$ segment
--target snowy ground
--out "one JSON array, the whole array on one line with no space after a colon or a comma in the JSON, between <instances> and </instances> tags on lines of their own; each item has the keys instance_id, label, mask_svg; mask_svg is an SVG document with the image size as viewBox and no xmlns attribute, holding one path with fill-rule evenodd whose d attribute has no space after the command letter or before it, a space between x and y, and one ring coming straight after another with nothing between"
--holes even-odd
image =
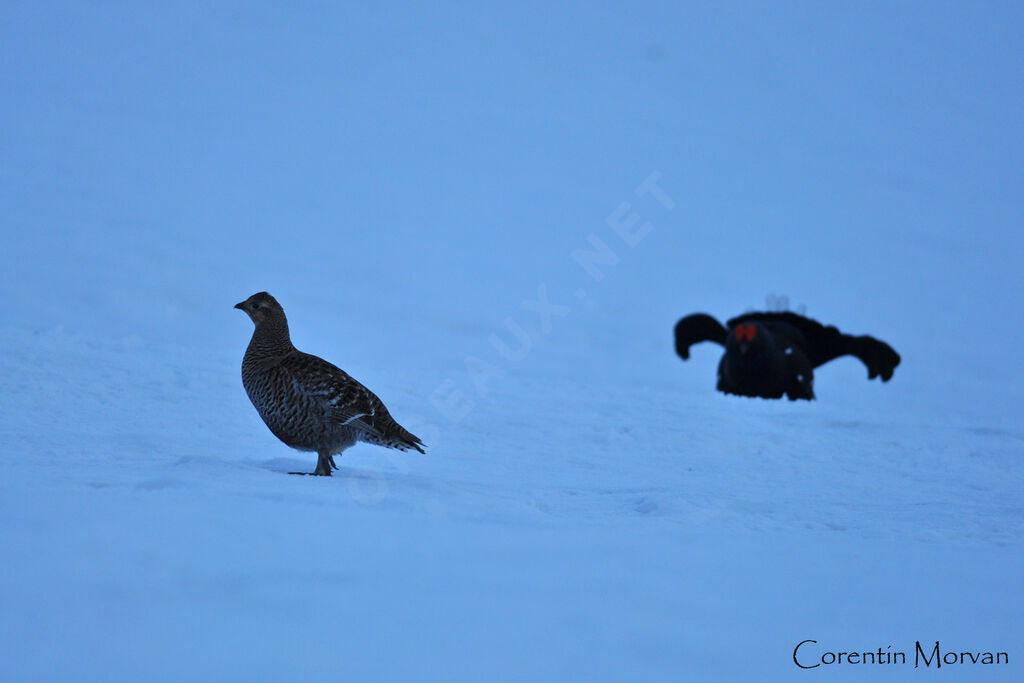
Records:
<instances>
[{"instance_id":1,"label":"snowy ground","mask_svg":"<svg viewBox=\"0 0 1024 683\"><path fill-rule=\"evenodd\" d=\"M801 672L791 660L795 644L814 638L820 651L905 650L940 639L943 650L1009 652L1009 665L943 667L947 680L1022 680L1024 373L1020 352L1022 174L1020 9L901 7L682 10L673 3L626 9L490 9L432 4L346 12L327 4L294 9L159 8L7 5L1 10L0 202L3 209L0 339L0 554L0 654L5 680L900 680L931 674L908 666L831 665ZM243 393L238 368L252 325L232 304L266 288L286 306L298 348L329 358L369 386L431 447L423 457L355 446L332 480L285 475L315 464L270 436ZM781 294L819 320L888 340L904 357L891 383L868 382L858 362L845 358L818 371L814 404L738 399L713 392L718 349L699 346L686 364L672 354L671 328L680 315L701 310L726 318ZM614 254L593 271L578 262L598 239ZM630 243L611 227L635 214ZM533 310L542 296L558 307L547 318Z\"/></svg>"}]
</instances>

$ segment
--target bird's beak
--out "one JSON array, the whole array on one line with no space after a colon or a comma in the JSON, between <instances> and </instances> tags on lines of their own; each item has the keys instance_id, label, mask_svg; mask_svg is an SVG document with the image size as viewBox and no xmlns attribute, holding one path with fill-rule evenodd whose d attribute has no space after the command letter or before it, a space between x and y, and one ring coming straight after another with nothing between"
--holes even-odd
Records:
<instances>
[{"instance_id":1,"label":"bird's beak","mask_svg":"<svg viewBox=\"0 0 1024 683\"><path fill-rule=\"evenodd\" d=\"M233 307L236 309L243 310L244 312L244 303L246 302L240 302Z\"/></svg>"}]
</instances>

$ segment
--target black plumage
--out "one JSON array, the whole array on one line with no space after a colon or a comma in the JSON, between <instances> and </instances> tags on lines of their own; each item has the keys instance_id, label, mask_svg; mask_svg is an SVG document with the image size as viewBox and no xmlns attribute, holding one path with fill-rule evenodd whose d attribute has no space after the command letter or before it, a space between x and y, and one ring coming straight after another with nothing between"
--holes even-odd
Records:
<instances>
[{"instance_id":1,"label":"black plumage","mask_svg":"<svg viewBox=\"0 0 1024 683\"><path fill-rule=\"evenodd\" d=\"M699 342L710 341L726 347L719 366L717 390L729 394L767 398L814 399L813 370L834 359L846 355L854 356L866 364L869 380L880 376L883 382L889 381L900 362L900 355L884 342L869 336L852 336L808 318L791 312L752 312L730 319L724 326L708 314L694 314L681 319L675 327L675 349L680 358L688 359L690 346Z\"/></svg>"}]
</instances>

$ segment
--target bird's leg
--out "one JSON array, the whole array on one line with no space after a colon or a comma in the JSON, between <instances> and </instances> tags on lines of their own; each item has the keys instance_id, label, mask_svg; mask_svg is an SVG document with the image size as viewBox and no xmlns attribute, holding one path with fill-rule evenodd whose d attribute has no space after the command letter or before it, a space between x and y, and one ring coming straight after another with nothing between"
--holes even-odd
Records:
<instances>
[{"instance_id":1,"label":"bird's leg","mask_svg":"<svg viewBox=\"0 0 1024 683\"><path fill-rule=\"evenodd\" d=\"M335 462L334 457L332 454L329 458L331 469L335 470L339 469Z\"/></svg>"},{"instance_id":2,"label":"bird's leg","mask_svg":"<svg viewBox=\"0 0 1024 683\"><path fill-rule=\"evenodd\" d=\"M318 454L318 461L317 466L313 474L323 476L331 476L331 472L333 463L333 458L327 451L320 451Z\"/></svg>"}]
</instances>

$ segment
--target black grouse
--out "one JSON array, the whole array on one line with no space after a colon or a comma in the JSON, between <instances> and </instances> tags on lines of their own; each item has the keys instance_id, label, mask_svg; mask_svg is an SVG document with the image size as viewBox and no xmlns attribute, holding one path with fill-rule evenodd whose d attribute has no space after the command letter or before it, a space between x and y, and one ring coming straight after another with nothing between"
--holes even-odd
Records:
<instances>
[{"instance_id":1,"label":"black grouse","mask_svg":"<svg viewBox=\"0 0 1024 683\"><path fill-rule=\"evenodd\" d=\"M380 399L372 392L339 368L319 357L301 352L292 345L285 313L274 297L261 291L235 306L246 313L256 325L242 363L242 377L244 388L257 411L274 435L290 447L319 454L314 475L330 476L332 469L337 469L334 458L359 440L404 451L412 449L423 453L423 442L394 420Z\"/></svg>"},{"instance_id":2,"label":"black grouse","mask_svg":"<svg viewBox=\"0 0 1024 683\"><path fill-rule=\"evenodd\" d=\"M888 381L901 360L899 354L887 344L873 337L846 335L833 326L825 326L815 320L790 312L752 312L731 319L724 326L708 314L694 314L681 319L675 327L675 349L681 358L688 360L690 345L710 340L726 348L719 365L717 389L726 394L777 399L785 395L791 400L814 399L813 376L814 369L840 356L851 355L862 361L867 368L869 380L879 375L884 382Z\"/></svg>"}]
</instances>

